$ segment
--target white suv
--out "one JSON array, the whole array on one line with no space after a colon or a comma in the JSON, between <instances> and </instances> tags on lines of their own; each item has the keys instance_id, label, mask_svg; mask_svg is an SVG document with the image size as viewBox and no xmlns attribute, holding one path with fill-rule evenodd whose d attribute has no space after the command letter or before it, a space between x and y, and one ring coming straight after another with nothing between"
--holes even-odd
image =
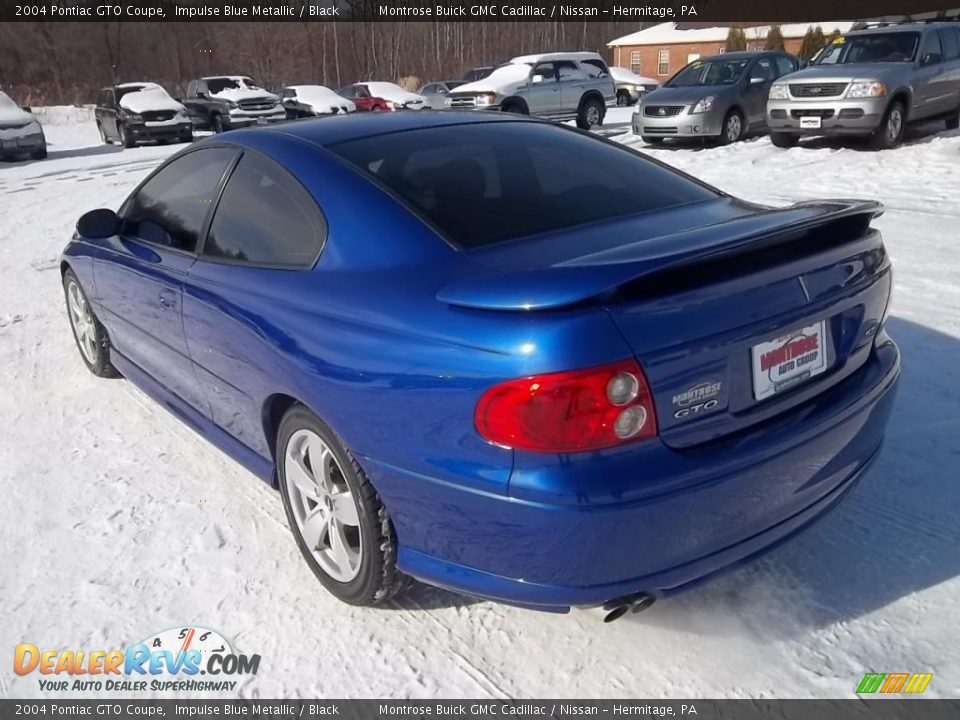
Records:
<instances>
[{"instance_id":1,"label":"white suv","mask_svg":"<svg viewBox=\"0 0 960 720\"><path fill-rule=\"evenodd\" d=\"M486 78L459 86L446 98L446 108L462 110L498 110L538 116L553 120L576 120L578 127L586 129L602 124L607 108L616 105L616 89L609 69L600 54L587 52L560 52L516 57L496 69Z\"/></svg>"}]
</instances>

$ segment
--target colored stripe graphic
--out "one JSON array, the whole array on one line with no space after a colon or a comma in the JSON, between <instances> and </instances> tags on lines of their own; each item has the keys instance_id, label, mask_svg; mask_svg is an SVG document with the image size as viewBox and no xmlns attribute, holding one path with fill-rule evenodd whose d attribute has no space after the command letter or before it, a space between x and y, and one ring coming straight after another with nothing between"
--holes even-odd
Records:
<instances>
[{"instance_id":1,"label":"colored stripe graphic","mask_svg":"<svg viewBox=\"0 0 960 720\"><path fill-rule=\"evenodd\" d=\"M869 673L865 674L856 690L856 694L871 694L875 693L892 694L907 693L914 694L923 693L933 677L933 673Z\"/></svg>"}]
</instances>

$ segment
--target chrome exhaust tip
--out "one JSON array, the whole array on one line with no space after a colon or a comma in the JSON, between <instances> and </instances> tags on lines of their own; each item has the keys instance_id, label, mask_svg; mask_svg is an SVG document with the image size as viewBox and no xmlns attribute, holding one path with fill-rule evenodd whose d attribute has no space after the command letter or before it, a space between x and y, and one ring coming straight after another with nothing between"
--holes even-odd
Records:
<instances>
[{"instance_id":1,"label":"chrome exhaust tip","mask_svg":"<svg viewBox=\"0 0 960 720\"><path fill-rule=\"evenodd\" d=\"M655 596L646 592L640 592L609 601L603 605L604 610L610 611L604 618L604 623L609 623L618 619L629 612L636 614L647 609L653 605L656 600Z\"/></svg>"}]
</instances>

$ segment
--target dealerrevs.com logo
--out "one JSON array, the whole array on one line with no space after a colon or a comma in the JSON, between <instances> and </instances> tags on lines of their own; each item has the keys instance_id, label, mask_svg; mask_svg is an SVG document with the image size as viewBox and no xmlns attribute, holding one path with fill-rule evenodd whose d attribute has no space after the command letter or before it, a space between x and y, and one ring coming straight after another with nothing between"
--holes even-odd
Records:
<instances>
[{"instance_id":1,"label":"dealerrevs.com logo","mask_svg":"<svg viewBox=\"0 0 960 720\"><path fill-rule=\"evenodd\" d=\"M37 679L41 691L116 691L120 692L161 691L233 691L239 682L238 677L257 674L261 657L257 654L247 655L235 652L230 642L217 632L206 628L188 626L163 631L121 650L45 650L32 643L22 643L16 646L14 656L14 672L20 676L40 675Z\"/></svg>"}]
</instances>

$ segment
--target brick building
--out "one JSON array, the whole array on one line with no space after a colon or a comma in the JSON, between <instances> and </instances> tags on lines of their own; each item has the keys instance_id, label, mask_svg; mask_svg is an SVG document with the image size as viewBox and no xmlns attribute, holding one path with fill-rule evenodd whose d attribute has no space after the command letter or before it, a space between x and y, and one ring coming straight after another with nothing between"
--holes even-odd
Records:
<instances>
[{"instance_id":1,"label":"brick building","mask_svg":"<svg viewBox=\"0 0 960 720\"><path fill-rule=\"evenodd\" d=\"M723 52L730 26L722 26L679 29L676 23L662 23L616 39L608 43L611 53L611 65L628 68L640 75L663 81L693 60ZM786 51L797 54L808 28L820 26L826 36L835 30L848 32L853 23L847 22L811 23L786 24L780 25ZM749 26L743 28L747 39L747 50L763 50L769 26Z\"/></svg>"}]
</instances>

